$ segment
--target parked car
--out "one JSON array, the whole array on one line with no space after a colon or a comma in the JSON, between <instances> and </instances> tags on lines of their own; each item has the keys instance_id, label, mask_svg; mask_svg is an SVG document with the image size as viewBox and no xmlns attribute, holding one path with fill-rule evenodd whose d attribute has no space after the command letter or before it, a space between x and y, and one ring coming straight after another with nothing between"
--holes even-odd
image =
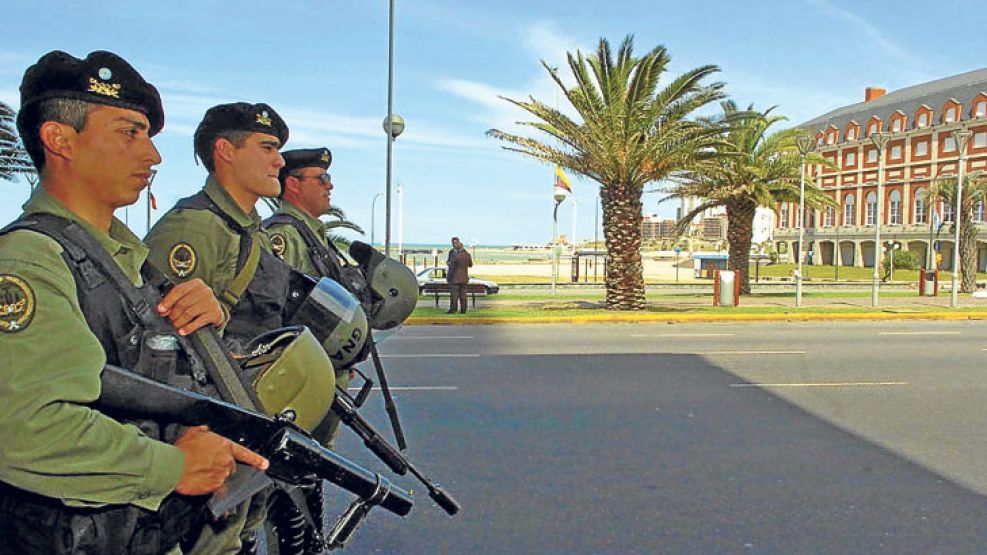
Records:
<instances>
[{"instance_id":1,"label":"parked car","mask_svg":"<svg viewBox=\"0 0 987 555\"><path fill-rule=\"evenodd\" d=\"M432 293L437 291L444 292L448 292L448 284L446 280L446 268L442 267L429 267L419 271L416 275L420 293ZM499 285L492 281L473 278L469 278L467 291L481 294L491 295L499 292Z\"/></svg>"}]
</instances>

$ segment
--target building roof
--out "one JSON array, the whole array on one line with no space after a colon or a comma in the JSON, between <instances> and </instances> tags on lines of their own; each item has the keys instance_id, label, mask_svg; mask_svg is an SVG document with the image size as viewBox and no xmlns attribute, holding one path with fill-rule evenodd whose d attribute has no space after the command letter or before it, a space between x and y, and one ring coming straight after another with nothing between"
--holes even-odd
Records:
<instances>
[{"instance_id":1,"label":"building roof","mask_svg":"<svg viewBox=\"0 0 987 555\"><path fill-rule=\"evenodd\" d=\"M841 130L852 121L864 126L871 116L878 116L885 125L893 113L899 109L909 117L908 129L914 128L913 117L918 108L924 104L933 109L936 119L940 116L941 108L948 100L953 99L963 105L964 109L960 115L959 120L969 119L969 103L981 92L987 92L987 68L984 68L897 90L870 101L857 103L837 109L801 124L797 127L817 131L824 129L832 125Z\"/></svg>"}]
</instances>

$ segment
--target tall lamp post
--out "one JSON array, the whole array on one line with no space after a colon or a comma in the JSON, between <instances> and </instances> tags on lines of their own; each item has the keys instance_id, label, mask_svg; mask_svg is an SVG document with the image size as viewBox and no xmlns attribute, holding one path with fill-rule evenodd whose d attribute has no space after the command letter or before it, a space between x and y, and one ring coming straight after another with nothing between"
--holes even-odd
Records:
<instances>
[{"instance_id":1,"label":"tall lamp post","mask_svg":"<svg viewBox=\"0 0 987 555\"><path fill-rule=\"evenodd\" d=\"M553 196L555 203L553 214L552 249L552 287L551 289L553 296L556 292L556 287L558 279L558 268L559 248L557 238L557 214L559 206L566 196L565 193L558 189L556 189Z\"/></svg>"},{"instance_id":2,"label":"tall lamp post","mask_svg":"<svg viewBox=\"0 0 987 555\"><path fill-rule=\"evenodd\" d=\"M802 279L803 247L805 220L804 198L805 194L805 167L806 157L808 153L814 150L815 144L814 138L808 135L799 135L795 141L801 158L800 167L799 221L796 284L796 308L802 307Z\"/></svg>"},{"instance_id":3,"label":"tall lamp post","mask_svg":"<svg viewBox=\"0 0 987 555\"><path fill-rule=\"evenodd\" d=\"M386 177L385 256L390 256L391 220L391 187L392 149L393 141L403 132L405 125L403 118L393 113L393 42L394 0L389 0L388 34L388 75L387 98L387 115L383 123L383 128L388 137L386 163Z\"/></svg>"},{"instance_id":4,"label":"tall lamp post","mask_svg":"<svg viewBox=\"0 0 987 555\"><path fill-rule=\"evenodd\" d=\"M955 225L954 250L951 289L951 301L950 306L955 309L958 304L958 283L960 263L960 237L961 215L963 182L965 169L965 157L967 144L972 133L967 129L954 130L953 134L959 150L958 173L958 178L956 196L956 206L954 215Z\"/></svg>"},{"instance_id":5,"label":"tall lamp post","mask_svg":"<svg viewBox=\"0 0 987 555\"><path fill-rule=\"evenodd\" d=\"M887 133L879 132L871 134L871 141L879 150L878 165L877 200L875 210L875 231L874 252L872 286L872 307L877 307L879 303L879 264L882 247L880 236L882 221L883 187L885 154L885 147L890 137Z\"/></svg>"},{"instance_id":6,"label":"tall lamp post","mask_svg":"<svg viewBox=\"0 0 987 555\"><path fill-rule=\"evenodd\" d=\"M375 243L375 221L376 217L375 206L377 199L384 195L382 193L378 193L373 196L371 207L371 245L373 246Z\"/></svg>"}]
</instances>

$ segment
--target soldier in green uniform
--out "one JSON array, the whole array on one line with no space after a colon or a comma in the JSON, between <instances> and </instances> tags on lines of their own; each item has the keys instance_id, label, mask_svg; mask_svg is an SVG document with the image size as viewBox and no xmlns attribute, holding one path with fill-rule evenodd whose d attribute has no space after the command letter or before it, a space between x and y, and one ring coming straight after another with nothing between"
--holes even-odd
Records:
<instances>
[{"instance_id":1,"label":"soldier in green uniform","mask_svg":"<svg viewBox=\"0 0 987 555\"><path fill-rule=\"evenodd\" d=\"M292 267L308 275L330 278L338 282L344 282L341 272L341 260L346 260L328 238L326 231L318 217L328 213L333 185L328 170L332 162L332 154L328 148L290 150L282 153L285 163L279 172L280 190L280 206L273 216L264 222L274 253ZM334 449L339 430L340 418L331 413L327 431L329 439L327 446ZM351 376L350 370L341 367L336 369L336 384L344 389L348 386Z\"/></svg>"},{"instance_id":2,"label":"soldier in green uniform","mask_svg":"<svg viewBox=\"0 0 987 555\"><path fill-rule=\"evenodd\" d=\"M217 105L207 111L194 134L195 153L210 173L200 193L181 200L157 222L145 239L150 250L149 258L173 280L180 282L201 278L215 293L228 317L224 338L235 352L263 332L284 326L283 313L288 293L288 268L272 254L268 238L261 230L261 220L254 206L261 196L276 196L279 190L278 173L285 163L278 150L288 137L288 127L269 105L241 103ZM232 526L221 532L216 542L235 554L243 542L246 553L255 548L257 531L264 523L266 495L255 496L252 508L241 507L242 532Z\"/></svg>"},{"instance_id":3,"label":"soldier in green uniform","mask_svg":"<svg viewBox=\"0 0 987 555\"><path fill-rule=\"evenodd\" d=\"M218 490L238 460L266 469L267 462L260 456L203 428L185 428L154 421L126 422L92 408L100 393L100 373L106 362L141 371L148 347L141 341L144 322L160 319L165 329L184 336L207 324L222 325L223 313L207 285L196 279L174 287L155 308L159 317L145 313L142 321L107 277L107 270L136 290L148 290L141 272L148 250L112 212L136 201L161 159L150 138L162 129L165 119L157 90L123 59L109 52L94 52L82 59L54 50L26 71L21 87L21 108L17 121L18 130L41 178L41 184L24 207L24 215L0 233L0 438L0 554L99 554L178 553L195 540L205 522L201 495ZM177 363L152 365L149 377L172 383L190 378ZM93 254L107 264L94 264Z\"/></svg>"}]
</instances>

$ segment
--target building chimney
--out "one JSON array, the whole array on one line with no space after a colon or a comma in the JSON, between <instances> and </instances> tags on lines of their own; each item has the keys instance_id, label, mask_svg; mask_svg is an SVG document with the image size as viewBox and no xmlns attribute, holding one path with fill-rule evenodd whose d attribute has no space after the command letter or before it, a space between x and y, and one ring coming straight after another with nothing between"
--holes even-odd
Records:
<instances>
[{"instance_id":1,"label":"building chimney","mask_svg":"<svg viewBox=\"0 0 987 555\"><path fill-rule=\"evenodd\" d=\"M865 90L865 102L867 102L876 99L885 95L887 91L883 88L877 87L867 87Z\"/></svg>"}]
</instances>

